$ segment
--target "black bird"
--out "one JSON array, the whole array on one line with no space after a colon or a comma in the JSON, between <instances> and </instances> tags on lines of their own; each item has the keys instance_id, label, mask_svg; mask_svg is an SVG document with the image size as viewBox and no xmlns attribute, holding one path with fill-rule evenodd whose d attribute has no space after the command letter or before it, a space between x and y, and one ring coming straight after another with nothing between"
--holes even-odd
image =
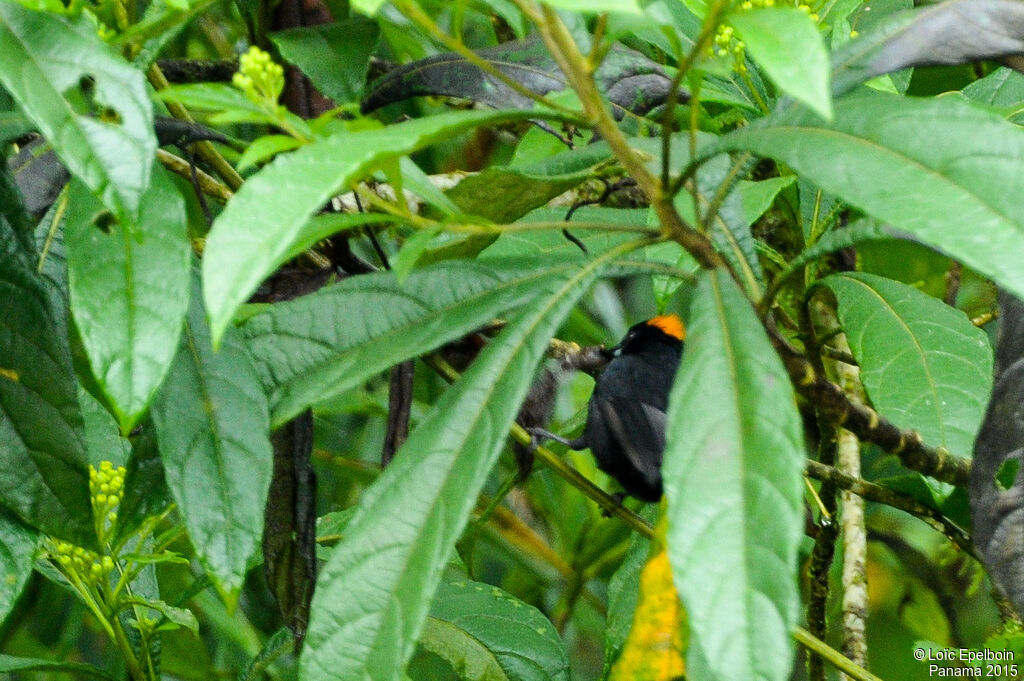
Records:
<instances>
[{"instance_id":1,"label":"black bird","mask_svg":"<svg viewBox=\"0 0 1024 681\"><path fill-rule=\"evenodd\" d=\"M538 429L535 433L559 441L576 450L590 448L600 468L618 481L628 494L644 501L658 501L662 494L661 464L665 445L666 411L669 393L680 361L685 335L684 325L677 315L669 314L655 317L632 326L618 345L605 351L613 358L597 379L588 404L588 413L583 435L570 441Z\"/></svg>"}]
</instances>

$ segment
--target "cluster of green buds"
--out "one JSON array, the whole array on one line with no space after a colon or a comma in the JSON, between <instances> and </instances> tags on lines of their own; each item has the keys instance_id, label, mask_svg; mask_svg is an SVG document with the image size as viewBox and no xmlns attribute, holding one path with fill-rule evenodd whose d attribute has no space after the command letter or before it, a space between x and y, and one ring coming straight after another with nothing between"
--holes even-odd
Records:
<instances>
[{"instance_id":1,"label":"cluster of green buds","mask_svg":"<svg viewBox=\"0 0 1024 681\"><path fill-rule=\"evenodd\" d=\"M93 512L99 538L103 541L110 535L117 521L117 510L124 495L124 481L126 470L123 466L116 467L109 461L102 461L98 470L90 464L89 469L89 480L90 494Z\"/></svg>"},{"instance_id":2,"label":"cluster of green buds","mask_svg":"<svg viewBox=\"0 0 1024 681\"><path fill-rule=\"evenodd\" d=\"M719 26L714 39L714 55L720 58L725 58L731 55L735 61L735 68L741 72L746 69L745 62L745 43L734 36L734 28L726 23Z\"/></svg>"},{"instance_id":3,"label":"cluster of green buds","mask_svg":"<svg viewBox=\"0 0 1024 681\"><path fill-rule=\"evenodd\" d=\"M90 593L99 586L106 583L107 576L115 567L115 556L101 553L59 539L49 538L45 544L49 557L76 589L85 594ZM89 465L89 484L91 505L98 538L102 547L107 547L117 520L117 510L124 494L124 482L126 470L123 466L115 466L109 461L102 461L98 468Z\"/></svg>"},{"instance_id":4,"label":"cluster of green buds","mask_svg":"<svg viewBox=\"0 0 1024 681\"><path fill-rule=\"evenodd\" d=\"M254 45L239 57L239 70L233 75L232 84L244 93L253 102L262 105L276 106L277 101L284 87L284 72L283 67L272 60L269 54Z\"/></svg>"},{"instance_id":5,"label":"cluster of green buds","mask_svg":"<svg viewBox=\"0 0 1024 681\"><path fill-rule=\"evenodd\" d=\"M49 539L50 554L61 570L74 582L95 582L106 576L114 567L114 560L110 555L101 556L92 551L58 539Z\"/></svg>"}]
</instances>

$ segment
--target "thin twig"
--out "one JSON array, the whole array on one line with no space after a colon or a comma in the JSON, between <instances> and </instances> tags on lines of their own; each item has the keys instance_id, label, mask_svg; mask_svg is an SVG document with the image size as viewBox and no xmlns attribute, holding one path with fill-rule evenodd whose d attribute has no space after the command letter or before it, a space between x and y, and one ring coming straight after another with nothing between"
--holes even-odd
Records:
<instances>
[{"instance_id":1,"label":"thin twig","mask_svg":"<svg viewBox=\"0 0 1024 681\"><path fill-rule=\"evenodd\" d=\"M194 176L196 181L203 194L214 198L223 203L228 201L234 194L228 187L200 169L195 167ZM157 149L157 159L169 170L191 182L193 177L193 165L189 161L162 149Z\"/></svg>"}]
</instances>

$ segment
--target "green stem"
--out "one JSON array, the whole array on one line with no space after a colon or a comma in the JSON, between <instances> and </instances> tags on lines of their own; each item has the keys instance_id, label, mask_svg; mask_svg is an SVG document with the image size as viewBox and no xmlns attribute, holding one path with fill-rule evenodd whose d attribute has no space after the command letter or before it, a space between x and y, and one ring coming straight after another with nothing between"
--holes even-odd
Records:
<instances>
[{"instance_id":1,"label":"green stem","mask_svg":"<svg viewBox=\"0 0 1024 681\"><path fill-rule=\"evenodd\" d=\"M42 273L43 268L57 230L58 230L68 205L68 185L65 185L58 198L49 229L41 251L37 267L37 273Z\"/></svg>"},{"instance_id":2,"label":"green stem","mask_svg":"<svg viewBox=\"0 0 1024 681\"><path fill-rule=\"evenodd\" d=\"M625 507L617 500L573 468L561 460L556 454L546 447L538 446L534 452L536 457L561 477L614 516L622 520L639 533L649 538L654 538L654 529L642 517ZM510 430L512 437L523 446L532 446L532 437L526 430L517 424L513 424Z\"/></svg>"},{"instance_id":3,"label":"green stem","mask_svg":"<svg viewBox=\"0 0 1024 681\"><path fill-rule=\"evenodd\" d=\"M817 655L831 664L837 669L856 681L882 681L881 679L850 660L802 627L797 627L793 635L795 640L812 653Z\"/></svg>"}]
</instances>

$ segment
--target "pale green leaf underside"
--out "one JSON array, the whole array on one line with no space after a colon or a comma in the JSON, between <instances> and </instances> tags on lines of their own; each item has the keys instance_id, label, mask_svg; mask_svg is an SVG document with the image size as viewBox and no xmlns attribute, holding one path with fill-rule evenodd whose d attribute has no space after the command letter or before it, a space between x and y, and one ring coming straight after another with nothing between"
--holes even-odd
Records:
<instances>
[{"instance_id":1,"label":"pale green leaf underside","mask_svg":"<svg viewBox=\"0 0 1024 681\"><path fill-rule=\"evenodd\" d=\"M746 150L785 162L802 176L875 217L908 232L991 277L1020 296L1024 296L1024 272L1018 255L1024 251L1024 203L1018 200L1019 178L1024 175L1024 130L951 97L924 101L863 90L836 102L835 122L825 126L805 114L789 113L723 136L719 149Z\"/></svg>"},{"instance_id":2,"label":"pale green leaf underside","mask_svg":"<svg viewBox=\"0 0 1024 681\"><path fill-rule=\"evenodd\" d=\"M789 379L747 300L726 273L702 272L693 300L684 355L670 399L663 478L668 502L668 549L675 583L688 616L690 639L687 667L693 678L728 680L741 678L778 681L790 678L793 656L792 631L797 623L799 600L796 557L802 531L802 426Z\"/></svg>"}]
</instances>

